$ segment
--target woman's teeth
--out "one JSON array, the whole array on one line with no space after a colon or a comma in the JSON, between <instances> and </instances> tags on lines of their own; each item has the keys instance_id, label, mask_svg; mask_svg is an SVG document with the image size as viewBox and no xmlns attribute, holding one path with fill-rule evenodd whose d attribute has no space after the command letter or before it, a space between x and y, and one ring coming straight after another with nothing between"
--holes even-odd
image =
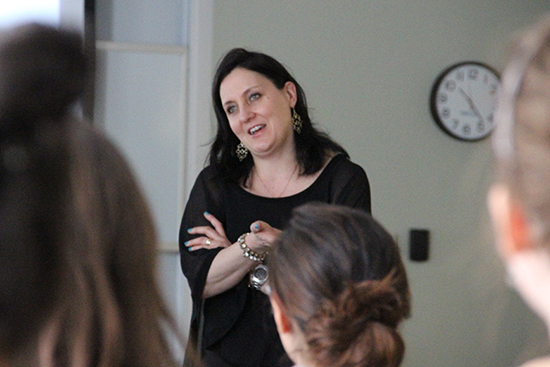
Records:
<instances>
[{"instance_id":1,"label":"woman's teeth","mask_svg":"<svg viewBox=\"0 0 550 367\"><path fill-rule=\"evenodd\" d=\"M254 127L249 130L249 134L252 135L256 132L264 127L266 125L258 125Z\"/></svg>"}]
</instances>

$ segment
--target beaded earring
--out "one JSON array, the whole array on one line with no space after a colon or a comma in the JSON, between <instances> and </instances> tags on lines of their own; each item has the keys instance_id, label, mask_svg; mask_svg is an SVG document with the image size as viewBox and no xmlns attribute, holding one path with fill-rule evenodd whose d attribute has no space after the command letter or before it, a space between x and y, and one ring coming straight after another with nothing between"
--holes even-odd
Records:
<instances>
[{"instance_id":1,"label":"beaded earring","mask_svg":"<svg viewBox=\"0 0 550 367\"><path fill-rule=\"evenodd\" d=\"M236 153L239 160L240 161L242 162L247 156L249 152L249 150L240 142L237 146Z\"/></svg>"},{"instance_id":2,"label":"beaded earring","mask_svg":"<svg viewBox=\"0 0 550 367\"><path fill-rule=\"evenodd\" d=\"M300 134L302 129L302 125L303 125L301 117L297 113L295 109L293 107L292 109L292 120L293 128L296 133Z\"/></svg>"}]
</instances>

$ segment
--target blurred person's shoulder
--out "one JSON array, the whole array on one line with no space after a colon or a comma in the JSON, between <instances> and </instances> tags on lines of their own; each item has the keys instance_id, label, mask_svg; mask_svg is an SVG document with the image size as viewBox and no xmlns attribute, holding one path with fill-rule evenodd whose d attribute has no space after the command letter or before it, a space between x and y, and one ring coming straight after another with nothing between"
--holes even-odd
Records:
<instances>
[{"instance_id":1,"label":"blurred person's shoulder","mask_svg":"<svg viewBox=\"0 0 550 367\"><path fill-rule=\"evenodd\" d=\"M543 357L525 363L520 367L550 367L550 357Z\"/></svg>"}]
</instances>

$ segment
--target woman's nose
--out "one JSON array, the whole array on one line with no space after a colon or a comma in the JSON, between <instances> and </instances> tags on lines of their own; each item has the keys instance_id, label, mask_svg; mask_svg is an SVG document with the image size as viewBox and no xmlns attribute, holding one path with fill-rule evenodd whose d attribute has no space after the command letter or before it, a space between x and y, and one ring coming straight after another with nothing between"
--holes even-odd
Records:
<instances>
[{"instance_id":1,"label":"woman's nose","mask_svg":"<svg viewBox=\"0 0 550 367\"><path fill-rule=\"evenodd\" d=\"M240 119L242 123L245 123L249 121L254 115L252 109L248 106L245 105L241 107L240 114Z\"/></svg>"}]
</instances>

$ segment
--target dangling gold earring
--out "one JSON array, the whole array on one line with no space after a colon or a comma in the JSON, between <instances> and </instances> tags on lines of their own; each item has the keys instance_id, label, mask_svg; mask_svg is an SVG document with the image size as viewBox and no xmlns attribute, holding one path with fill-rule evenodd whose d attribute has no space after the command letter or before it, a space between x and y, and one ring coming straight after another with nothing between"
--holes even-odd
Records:
<instances>
[{"instance_id":1,"label":"dangling gold earring","mask_svg":"<svg viewBox=\"0 0 550 367\"><path fill-rule=\"evenodd\" d=\"M240 161L242 162L247 156L249 152L249 150L240 142L237 146L236 153L239 160Z\"/></svg>"},{"instance_id":2,"label":"dangling gold earring","mask_svg":"<svg viewBox=\"0 0 550 367\"><path fill-rule=\"evenodd\" d=\"M297 113L293 107L292 110L292 118L293 128L296 133L300 134L302 129L302 125L303 125L301 117Z\"/></svg>"}]
</instances>

